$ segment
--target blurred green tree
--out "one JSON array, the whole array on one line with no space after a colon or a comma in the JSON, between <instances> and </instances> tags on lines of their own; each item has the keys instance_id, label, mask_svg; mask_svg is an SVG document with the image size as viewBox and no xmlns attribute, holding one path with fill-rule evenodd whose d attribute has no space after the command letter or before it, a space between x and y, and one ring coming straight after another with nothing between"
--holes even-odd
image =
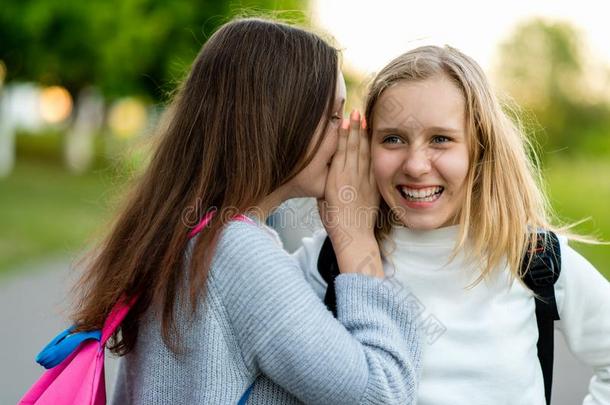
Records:
<instances>
[{"instance_id":1,"label":"blurred green tree","mask_svg":"<svg viewBox=\"0 0 610 405\"><path fill-rule=\"evenodd\" d=\"M110 98L127 94L138 94L159 100L180 80L207 37L220 25L236 14L245 12L297 11L288 15L291 19L303 22L304 16L300 13L308 2L293 0L232 1L196 0L163 1L159 0L61 0L3 0L0 9L0 59L7 65L8 79L30 80L48 84L62 84L74 95L83 87L93 84L101 88L105 95Z\"/></svg>"},{"instance_id":2,"label":"blurred green tree","mask_svg":"<svg viewBox=\"0 0 610 405\"><path fill-rule=\"evenodd\" d=\"M506 90L522 106L535 117L535 121L530 122L530 129L535 133L548 151L566 151L570 153L585 151L589 153L610 152L607 136L610 132L610 110L607 97L596 84L591 82L589 67L585 60L584 45L579 31L567 23L536 19L522 23L517 27L511 37L500 45L495 75L502 88ZM606 70L606 82L610 76Z\"/></svg>"}]
</instances>

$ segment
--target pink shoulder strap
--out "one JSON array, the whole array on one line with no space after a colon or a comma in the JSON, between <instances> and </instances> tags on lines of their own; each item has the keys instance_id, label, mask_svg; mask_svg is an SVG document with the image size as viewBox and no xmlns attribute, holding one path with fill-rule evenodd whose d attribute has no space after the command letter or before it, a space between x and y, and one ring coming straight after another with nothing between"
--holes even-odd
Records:
<instances>
[{"instance_id":1,"label":"pink shoulder strap","mask_svg":"<svg viewBox=\"0 0 610 405\"><path fill-rule=\"evenodd\" d=\"M101 345L104 346L108 339L112 336L136 301L138 296L133 296L128 300L126 297L122 297L114 306L106 319L102 330ZM209 223L216 211L209 211L189 234L189 238L193 237L203 229L208 223ZM253 220L242 214L238 214L232 219L254 224Z\"/></svg>"},{"instance_id":2,"label":"pink shoulder strap","mask_svg":"<svg viewBox=\"0 0 610 405\"><path fill-rule=\"evenodd\" d=\"M121 323L135 302L137 297L132 297L128 300L123 296L114 306L105 321L103 326L101 340L100 342L103 347L107 341L112 335Z\"/></svg>"},{"instance_id":3,"label":"pink shoulder strap","mask_svg":"<svg viewBox=\"0 0 610 405\"><path fill-rule=\"evenodd\" d=\"M193 237L199 233L209 223L216 211L212 210L205 214L203 218L192 230L189 234L189 238ZM254 224L253 220L242 214L238 214L232 219L240 221L247 222Z\"/></svg>"}]
</instances>

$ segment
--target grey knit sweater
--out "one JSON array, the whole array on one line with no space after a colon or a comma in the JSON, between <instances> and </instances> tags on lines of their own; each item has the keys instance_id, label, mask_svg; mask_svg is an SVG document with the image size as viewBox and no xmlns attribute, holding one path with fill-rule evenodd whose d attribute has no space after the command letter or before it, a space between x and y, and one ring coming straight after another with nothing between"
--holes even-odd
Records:
<instances>
[{"instance_id":1,"label":"grey knit sweater","mask_svg":"<svg viewBox=\"0 0 610 405\"><path fill-rule=\"evenodd\" d=\"M334 318L307 282L296 260L285 252L264 225L233 221L223 230L214 256L206 290L195 318L189 319L187 301L178 297L176 309L177 323L186 352L175 355L164 345L161 335L159 314L151 308L141 322L137 343L133 351L121 359L112 403L117 405L192 404L236 404L246 389L256 380L257 394L249 403L279 404L304 402L314 404L409 404L414 402L419 373L420 351L415 319L402 295L382 280L358 274L341 274L336 280L338 319Z\"/></svg>"}]
</instances>

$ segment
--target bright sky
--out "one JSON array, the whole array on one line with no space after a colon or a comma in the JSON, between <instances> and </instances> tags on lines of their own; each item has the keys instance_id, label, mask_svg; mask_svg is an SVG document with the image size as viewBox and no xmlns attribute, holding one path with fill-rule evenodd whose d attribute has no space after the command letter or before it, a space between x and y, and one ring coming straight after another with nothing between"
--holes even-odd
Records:
<instances>
[{"instance_id":1,"label":"bright sky","mask_svg":"<svg viewBox=\"0 0 610 405\"><path fill-rule=\"evenodd\" d=\"M395 56L420 45L431 44L441 45L448 44L456 47L474 58L487 70L491 68L497 44L509 35L512 29L521 21L536 17L567 21L582 31L583 37L593 55L610 64L610 25L605 2L589 0L570 1L566 0L530 0L478 1L474 0L444 1L431 0L416 2L393 0L375 0L371 1L353 0L312 0L312 16L314 24L332 34L344 49L344 59L346 66L366 75L377 71Z\"/></svg>"}]
</instances>

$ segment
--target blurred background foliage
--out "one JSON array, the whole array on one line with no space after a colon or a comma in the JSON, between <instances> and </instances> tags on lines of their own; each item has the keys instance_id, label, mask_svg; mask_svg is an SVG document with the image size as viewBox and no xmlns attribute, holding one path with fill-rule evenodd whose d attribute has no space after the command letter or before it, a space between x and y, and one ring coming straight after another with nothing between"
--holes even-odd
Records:
<instances>
[{"instance_id":1,"label":"blurred background foliage","mask_svg":"<svg viewBox=\"0 0 610 405\"><path fill-rule=\"evenodd\" d=\"M219 26L238 13L267 13L302 10L304 2L295 0L242 1L184 0L169 1L155 0L85 1L75 0L52 1L44 0L3 0L0 10L0 57L7 66L7 80L26 80L48 85L61 84L74 94L88 85L96 85L109 98L130 94L140 95L159 101L181 79L206 39ZM296 12L282 14L298 21L303 19L304 14Z\"/></svg>"},{"instance_id":2,"label":"blurred background foliage","mask_svg":"<svg viewBox=\"0 0 610 405\"><path fill-rule=\"evenodd\" d=\"M582 155L601 157L610 157L610 110L609 106L610 86L610 69L606 66L592 66L579 30L564 22L551 22L540 19L530 20L518 26L511 37L499 46L498 59L495 75L496 81L524 108L529 131L544 148L546 154L560 152L571 156Z\"/></svg>"},{"instance_id":3,"label":"blurred background foliage","mask_svg":"<svg viewBox=\"0 0 610 405\"><path fill-rule=\"evenodd\" d=\"M72 106L65 117L44 125L12 125L13 140L0 146L14 151L14 162L0 180L0 276L19 268L29 261L43 260L54 255L65 256L80 251L101 235L132 175L146 159L151 131L171 92L184 76L202 44L217 27L235 15L268 12L307 25L310 21L307 1L243 1L237 2L184 0L168 2L156 0L90 1L4 0L0 9L0 101L10 93L9 89L23 83L33 83L41 89L65 89ZM560 219L566 222L589 218L575 230L610 241L610 214L607 208L610 197L610 72L607 66L592 66L578 30L566 23L536 19L522 22L497 50L497 63L490 76L498 91L521 106L519 113L539 147L543 170L552 203ZM91 88L103 102L103 120L83 131L93 133L89 142L90 156L76 170L66 160L80 122L79 111L86 110L84 99L91 100ZM609 246L577 245L578 249L606 276L610 277L610 250ZM362 93L363 76L351 72L347 77L352 107L356 107ZM3 129L0 121L0 142Z\"/></svg>"}]
</instances>

